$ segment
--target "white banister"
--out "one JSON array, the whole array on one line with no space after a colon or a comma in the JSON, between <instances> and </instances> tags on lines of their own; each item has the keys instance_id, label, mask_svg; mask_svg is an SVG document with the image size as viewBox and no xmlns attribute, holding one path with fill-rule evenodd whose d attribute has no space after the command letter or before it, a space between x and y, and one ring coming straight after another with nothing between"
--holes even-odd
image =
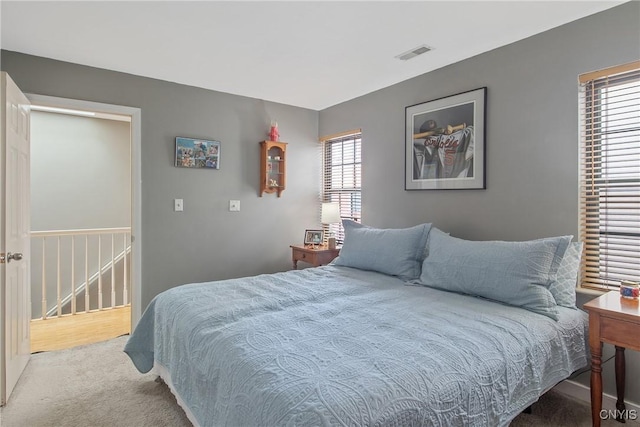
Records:
<instances>
[{"instance_id":1,"label":"white banister","mask_svg":"<svg viewBox=\"0 0 640 427\"><path fill-rule=\"evenodd\" d=\"M45 265L46 261L46 237L43 237L42 242L42 318L46 320L47 313L46 286L46 269Z\"/></svg>"},{"instance_id":2,"label":"white banister","mask_svg":"<svg viewBox=\"0 0 640 427\"><path fill-rule=\"evenodd\" d=\"M72 290L71 297L71 313L76 315L76 294L75 271L75 236L71 236L71 286Z\"/></svg>"},{"instance_id":3,"label":"white banister","mask_svg":"<svg viewBox=\"0 0 640 427\"><path fill-rule=\"evenodd\" d=\"M101 310L129 304L129 264L127 257L131 250L130 227L98 229L33 231L30 236L42 243L41 253L36 249L38 245L33 245L32 257L39 253L42 262L34 261L34 268L41 268L41 283L33 283L34 286L40 285L42 293L42 319L54 316L61 316L65 313L78 313L77 300L84 290L84 311ZM76 283L76 236L84 236L84 282ZM105 307L104 291L102 277L111 269L110 303ZM102 252L102 236L111 236L111 256ZM90 286L97 285L97 306L91 307ZM119 262L123 268L122 283L118 278L114 270ZM56 293L55 306L49 308L47 294ZM96 242L89 237L97 235L97 264L93 264ZM116 304L116 296L122 285L122 303ZM46 245L48 238L56 238L56 246ZM47 260L54 261L51 257L56 250L55 264L47 265ZM116 239L116 235L122 235L122 248L119 247L120 238ZM71 258L69 262L62 259L67 256ZM48 290L48 283L55 287Z\"/></svg>"},{"instance_id":4,"label":"white banister","mask_svg":"<svg viewBox=\"0 0 640 427\"><path fill-rule=\"evenodd\" d=\"M90 297L88 288L89 280L89 266L88 259L89 261L88 248L89 248L88 243L88 233L85 237L85 286L84 290L85 294L85 313L88 313L90 309Z\"/></svg>"},{"instance_id":5,"label":"white banister","mask_svg":"<svg viewBox=\"0 0 640 427\"><path fill-rule=\"evenodd\" d=\"M114 269L115 264L114 259L115 261L115 236L113 233L111 236L111 265L113 266L111 269L111 307L115 307L115 267Z\"/></svg>"},{"instance_id":6,"label":"white banister","mask_svg":"<svg viewBox=\"0 0 640 427\"><path fill-rule=\"evenodd\" d=\"M131 230L130 227L122 227L118 228L110 228L88 229L55 230L41 231L31 231L31 237L65 236L78 235L98 235L111 234L130 233Z\"/></svg>"},{"instance_id":7,"label":"white banister","mask_svg":"<svg viewBox=\"0 0 640 427\"><path fill-rule=\"evenodd\" d=\"M60 236L58 236L57 241L57 315L60 316L62 315L61 294L61 280L60 257Z\"/></svg>"},{"instance_id":8,"label":"white banister","mask_svg":"<svg viewBox=\"0 0 640 427\"><path fill-rule=\"evenodd\" d=\"M98 271L98 310L102 310L103 306L102 281L102 272L100 268ZM100 266L102 262L102 234L98 234L98 265Z\"/></svg>"},{"instance_id":9,"label":"white banister","mask_svg":"<svg viewBox=\"0 0 640 427\"><path fill-rule=\"evenodd\" d=\"M128 300L128 288L127 290L128 283L127 281L128 277L127 273L128 273L126 256L124 256L123 259L123 303L126 303ZM126 234L123 234L123 247L126 248L127 246L127 241Z\"/></svg>"}]
</instances>

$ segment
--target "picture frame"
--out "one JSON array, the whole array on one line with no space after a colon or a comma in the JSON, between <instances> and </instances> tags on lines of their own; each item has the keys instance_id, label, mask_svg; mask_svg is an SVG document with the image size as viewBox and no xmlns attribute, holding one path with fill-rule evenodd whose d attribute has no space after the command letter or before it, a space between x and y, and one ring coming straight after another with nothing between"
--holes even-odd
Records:
<instances>
[{"instance_id":1,"label":"picture frame","mask_svg":"<svg viewBox=\"0 0 640 427\"><path fill-rule=\"evenodd\" d=\"M304 242L305 245L322 245L324 241L324 231L320 229L308 229L305 231Z\"/></svg>"},{"instance_id":2,"label":"picture frame","mask_svg":"<svg viewBox=\"0 0 640 427\"><path fill-rule=\"evenodd\" d=\"M486 97L487 87L472 90L410 106L405 108L405 190L482 189L486 189L485 165Z\"/></svg>"},{"instance_id":3,"label":"picture frame","mask_svg":"<svg viewBox=\"0 0 640 427\"><path fill-rule=\"evenodd\" d=\"M189 137L175 137L175 167L191 168L220 169L220 141L212 140L188 138Z\"/></svg>"}]
</instances>

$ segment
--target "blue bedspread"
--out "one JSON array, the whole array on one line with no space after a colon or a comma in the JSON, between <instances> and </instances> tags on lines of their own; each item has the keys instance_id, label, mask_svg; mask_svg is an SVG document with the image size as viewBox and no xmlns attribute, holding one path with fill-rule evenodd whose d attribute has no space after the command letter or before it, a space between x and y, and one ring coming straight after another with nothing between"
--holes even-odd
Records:
<instances>
[{"instance_id":1,"label":"blue bedspread","mask_svg":"<svg viewBox=\"0 0 640 427\"><path fill-rule=\"evenodd\" d=\"M384 426L504 426L552 386L587 364L585 341L587 324L584 312L559 307L560 321L525 310L485 300L406 284L390 276L343 267L329 266L246 278L180 286L158 295L149 305L124 349L140 372L147 372L156 364L163 368L183 404L201 426L279 426L312 425Z\"/></svg>"}]
</instances>

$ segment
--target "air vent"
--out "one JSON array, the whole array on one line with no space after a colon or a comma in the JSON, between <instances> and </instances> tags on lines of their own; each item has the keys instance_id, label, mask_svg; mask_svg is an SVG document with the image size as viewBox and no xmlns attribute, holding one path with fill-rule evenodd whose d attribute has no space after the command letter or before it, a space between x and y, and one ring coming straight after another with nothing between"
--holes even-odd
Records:
<instances>
[{"instance_id":1,"label":"air vent","mask_svg":"<svg viewBox=\"0 0 640 427\"><path fill-rule=\"evenodd\" d=\"M428 52L434 48L432 48L426 45L421 45L411 50L396 56L396 58L397 58L404 61L411 59L417 56L425 53Z\"/></svg>"}]
</instances>

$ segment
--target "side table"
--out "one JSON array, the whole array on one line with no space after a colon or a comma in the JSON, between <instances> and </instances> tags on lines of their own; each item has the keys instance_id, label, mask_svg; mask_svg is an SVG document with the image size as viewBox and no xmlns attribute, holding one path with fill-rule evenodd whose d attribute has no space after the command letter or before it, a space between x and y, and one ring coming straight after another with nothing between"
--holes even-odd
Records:
<instances>
[{"instance_id":1,"label":"side table","mask_svg":"<svg viewBox=\"0 0 640 427\"><path fill-rule=\"evenodd\" d=\"M291 245L292 251L293 268L297 270L297 265L298 261L303 261L311 264L316 267L318 266L327 264L339 255L340 249L330 249L325 246L303 246Z\"/></svg>"},{"instance_id":2,"label":"side table","mask_svg":"<svg viewBox=\"0 0 640 427\"><path fill-rule=\"evenodd\" d=\"M615 346L615 368L617 399L616 407L619 415L625 414L624 394L625 388L625 348L640 351L640 301L622 298L618 291L611 291L585 304L583 308L589 312L589 342L591 353L591 376L590 380L591 392L592 426L597 427L601 426L602 392L602 344L606 342ZM624 423L624 418L620 419Z\"/></svg>"}]
</instances>

